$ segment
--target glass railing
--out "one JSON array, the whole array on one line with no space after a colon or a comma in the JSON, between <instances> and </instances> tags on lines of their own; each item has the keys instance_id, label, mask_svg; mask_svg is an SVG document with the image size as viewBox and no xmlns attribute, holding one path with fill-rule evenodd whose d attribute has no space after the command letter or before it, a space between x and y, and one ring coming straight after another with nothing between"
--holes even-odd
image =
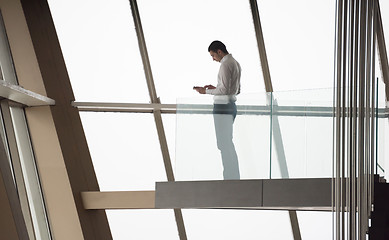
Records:
<instances>
[{"instance_id":1,"label":"glass railing","mask_svg":"<svg viewBox=\"0 0 389 240\"><path fill-rule=\"evenodd\" d=\"M271 173L270 178L305 178L332 177L333 119L334 114L333 103L333 89L321 89L319 90L313 90L282 92L277 92L273 93L272 114L272 128L271 165Z\"/></svg>"},{"instance_id":2,"label":"glass railing","mask_svg":"<svg viewBox=\"0 0 389 240\"><path fill-rule=\"evenodd\" d=\"M177 99L176 153L175 172L177 180L200 180L247 179L290 178L332 177L333 116L333 89L327 89L238 95L235 103L237 110L235 121L228 109L213 113L214 101L212 96L204 95L195 98ZM229 132L233 121L232 134ZM225 149L223 155L219 149Z\"/></svg>"},{"instance_id":3,"label":"glass railing","mask_svg":"<svg viewBox=\"0 0 389 240\"><path fill-rule=\"evenodd\" d=\"M385 177L386 180L389 180L389 174L386 170L388 167L389 152L389 148L386 146L389 141L389 110L388 106L389 106L388 102L379 102L378 108L376 110L376 115L378 116L376 120L377 130L376 140L377 144L375 145L376 157L377 161L375 161L375 173L382 177Z\"/></svg>"},{"instance_id":4,"label":"glass railing","mask_svg":"<svg viewBox=\"0 0 389 240\"><path fill-rule=\"evenodd\" d=\"M389 154L389 148L386 146L389 141L389 102L386 101L386 94L385 85L381 79L377 78L376 84L376 92L375 99L377 108L375 110L377 118L375 122L376 124L376 134L375 155L376 160L374 165L375 165L374 173L380 176L386 178L384 179L389 180L389 172L384 170L388 168Z\"/></svg>"}]
</instances>

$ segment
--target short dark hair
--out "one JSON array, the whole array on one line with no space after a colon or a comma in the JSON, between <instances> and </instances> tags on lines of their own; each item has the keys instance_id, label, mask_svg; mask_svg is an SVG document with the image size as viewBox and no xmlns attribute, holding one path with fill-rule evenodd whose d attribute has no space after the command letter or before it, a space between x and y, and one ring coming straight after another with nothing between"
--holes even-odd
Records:
<instances>
[{"instance_id":1,"label":"short dark hair","mask_svg":"<svg viewBox=\"0 0 389 240\"><path fill-rule=\"evenodd\" d=\"M214 41L210 44L208 48L208 52L213 51L213 52L217 52L217 50L220 50L225 53L228 54L228 52L225 45L220 41L216 40L217 41Z\"/></svg>"}]
</instances>

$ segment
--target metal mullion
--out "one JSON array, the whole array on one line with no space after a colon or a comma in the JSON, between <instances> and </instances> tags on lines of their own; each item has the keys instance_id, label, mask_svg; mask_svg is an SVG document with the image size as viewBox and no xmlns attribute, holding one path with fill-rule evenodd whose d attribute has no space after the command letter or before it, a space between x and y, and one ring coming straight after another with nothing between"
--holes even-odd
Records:
<instances>
[{"instance_id":1,"label":"metal mullion","mask_svg":"<svg viewBox=\"0 0 389 240\"><path fill-rule=\"evenodd\" d=\"M91 107L112 108L116 108L120 109L121 108L125 109L129 108L138 109L136 108L143 109L154 109L158 110L167 109L176 109L177 104L169 104L149 103L122 103L102 102L73 102L70 104L74 107Z\"/></svg>"},{"instance_id":2,"label":"metal mullion","mask_svg":"<svg viewBox=\"0 0 389 240\"><path fill-rule=\"evenodd\" d=\"M167 148L163 149L163 145L167 147L167 143L163 125L162 122L162 118L161 113L159 110L155 110L154 112L154 116L156 124L157 130L159 136L159 140L161 144L161 150L163 155L163 159L169 159L169 161L165 161L165 169L167 176L168 181L175 181L174 175L172 169L171 161L170 160L169 151L167 151Z\"/></svg>"},{"instance_id":3,"label":"metal mullion","mask_svg":"<svg viewBox=\"0 0 389 240\"><path fill-rule=\"evenodd\" d=\"M136 32L138 40L138 43L142 60L143 65L144 67L144 71L148 88L150 97L152 103L156 103L158 102L158 98L157 96L150 64L149 58L146 45L144 35L139 12L136 0L129 0L130 2L131 10L134 22Z\"/></svg>"},{"instance_id":4,"label":"metal mullion","mask_svg":"<svg viewBox=\"0 0 389 240\"><path fill-rule=\"evenodd\" d=\"M175 104L168 104L146 103L119 103L97 102L72 102L71 105L76 108L80 111L106 112L124 112L147 113L152 113L156 110L160 110L162 114L163 113L176 113L177 105Z\"/></svg>"},{"instance_id":5,"label":"metal mullion","mask_svg":"<svg viewBox=\"0 0 389 240\"><path fill-rule=\"evenodd\" d=\"M353 2L353 17L354 21L352 27L354 31L353 35L354 39L353 50L353 58L351 59L353 67L352 78L352 87L350 88L351 94L350 96L351 102L352 113L351 118L351 124L350 128L351 132L351 145L350 149L351 153L350 165L351 173L350 180L351 178L351 201L349 223L350 221L350 239L356 239L356 223L357 225L356 216L356 171L357 167L356 162L356 145L357 133L356 129L357 123L357 95L358 81L357 83L358 75L358 53L359 43L358 36L359 30L358 26L359 18L359 7L358 2L355 0Z\"/></svg>"},{"instance_id":6,"label":"metal mullion","mask_svg":"<svg viewBox=\"0 0 389 240\"><path fill-rule=\"evenodd\" d=\"M28 199L25 182L22 169L21 162L17 145L16 137L10 110L9 101L7 100L1 100L1 110L6 131L6 135L9 147L10 155L12 164L12 168L15 180L19 198L27 230L30 238L35 240L35 231L33 227L31 212Z\"/></svg>"},{"instance_id":7,"label":"metal mullion","mask_svg":"<svg viewBox=\"0 0 389 240\"><path fill-rule=\"evenodd\" d=\"M126 108L128 109L109 108L88 107L77 107L80 112L109 112L128 113L152 113L155 111L159 111L163 114L174 114L177 112L174 110L162 110L144 109L135 108L137 109L132 109Z\"/></svg>"},{"instance_id":8,"label":"metal mullion","mask_svg":"<svg viewBox=\"0 0 389 240\"><path fill-rule=\"evenodd\" d=\"M129 0L134 21L141 56L144 67L144 70L149 92L151 103L161 103L157 95L154 82L150 63L148 54L141 22L139 11L136 0ZM153 112L161 149L166 172L168 181L175 181L170 157L163 124L160 110L155 110ZM185 240L187 239L185 227L183 220L181 209L174 209L174 212L177 225L178 232L181 240Z\"/></svg>"},{"instance_id":9,"label":"metal mullion","mask_svg":"<svg viewBox=\"0 0 389 240\"><path fill-rule=\"evenodd\" d=\"M343 23L342 21L344 12L343 11L343 0L338 0L336 7L336 23L337 21L336 30L336 46L335 56L336 64L335 69L336 73L335 78L335 85L336 92L335 103L335 127L335 155L334 153L335 160L334 164L335 164L334 172L335 182L335 233L334 233L336 240L340 240L342 235L342 230L340 226L340 221L341 211L340 206L341 184L340 168L341 164L340 143L341 113L340 115L341 105L341 92L340 90L342 77L341 73L342 63L342 51L343 43L342 39L343 27Z\"/></svg>"},{"instance_id":10,"label":"metal mullion","mask_svg":"<svg viewBox=\"0 0 389 240\"><path fill-rule=\"evenodd\" d=\"M370 113L369 115L371 100L370 102L371 93L370 95L371 87L370 89L371 80L370 76L371 66L371 12L371 0L365 1L365 25L364 38L365 42L364 47L365 45L364 70L365 70L364 77L365 82L363 88L365 92L364 101L364 109L362 110L364 114L363 119L364 134L363 141L363 145L364 155L362 164L363 166L363 185L361 186L363 193L361 197L362 207L362 216L361 229L362 239L366 239L366 234L368 230L368 220L369 212L368 214L369 190L369 178L368 171L369 173L370 151Z\"/></svg>"},{"instance_id":11,"label":"metal mullion","mask_svg":"<svg viewBox=\"0 0 389 240\"><path fill-rule=\"evenodd\" d=\"M365 113L366 117L365 126L365 142L366 140L365 149L365 199L365 222L364 220L365 227L365 231L369 230L368 229L368 220L370 216L370 212L371 208L370 204L371 202L370 196L371 182L371 170L370 168L372 159L371 156L371 137L370 139L372 129L371 128L371 121L373 121L373 116L369 113L371 113L371 106L374 101L374 97L372 97L372 91L374 91L374 85L375 84L371 85L374 79L374 76L372 76L372 72L374 72L373 64L374 60L374 56L372 53L374 45L374 40L373 21L374 17L373 8L374 0L369 0L367 7L367 41L366 48L367 52L366 63L366 79L368 80L366 84L366 106Z\"/></svg>"},{"instance_id":12,"label":"metal mullion","mask_svg":"<svg viewBox=\"0 0 389 240\"><path fill-rule=\"evenodd\" d=\"M9 209L10 212L6 211L6 219L3 218L2 221L11 221L10 225L16 229L3 229L6 231L1 231L7 234L12 234L15 239L29 239L29 234L25 223L25 219L23 214L21 205L17 190L15 186L14 178L12 174L12 170L7 158L8 158L5 143L3 143L3 138L0 138L0 173L1 191L1 195L6 196L4 203L4 207Z\"/></svg>"},{"instance_id":13,"label":"metal mullion","mask_svg":"<svg viewBox=\"0 0 389 240\"><path fill-rule=\"evenodd\" d=\"M343 178L344 180L344 153L343 149L344 143L344 135L345 127L344 129L345 93L345 85L346 69L345 71L346 61L345 62L347 50L346 48L347 44L347 16L346 12L347 6L347 0L343 0L345 1L341 1L340 6L341 15L339 17L340 27L338 31L338 37L339 45L338 52L340 59L338 66L337 96L337 125L338 123L337 132L337 153L338 157L336 170L337 188L337 200L336 204L337 210L337 220L338 236L337 234L338 239L343 239L345 234L344 229L345 223L344 208L343 204L344 202L342 193L344 189Z\"/></svg>"},{"instance_id":14,"label":"metal mullion","mask_svg":"<svg viewBox=\"0 0 389 240\"><path fill-rule=\"evenodd\" d=\"M349 48L348 61L348 84L347 97L348 101L347 105L349 109L348 108L347 142L347 159L345 160L347 163L347 195L347 201L346 205L348 213L347 214L347 221L348 225L346 231L347 229L347 236L352 236L352 215L354 196L352 195L354 187L353 180L353 157L354 155L352 150L353 142L353 104L353 97L355 70L355 65L353 60L355 56L355 26L355 0L351 0L349 6L349 25L348 23L349 31L349 43L348 50Z\"/></svg>"},{"instance_id":15,"label":"metal mullion","mask_svg":"<svg viewBox=\"0 0 389 240\"><path fill-rule=\"evenodd\" d=\"M153 113L153 111L158 110L162 113L177 113L177 104L153 104L151 103L147 104L133 103L117 103L95 102L72 102L72 106L76 108L81 112L121 112L125 113L129 112L140 113ZM333 107L312 107L290 106L273 106L274 108L273 115L282 116L293 116L316 117L333 117ZM238 108L238 115L269 115L268 106L239 105ZM179 112L190 112L203 114L205 111L212 115L212 105L204 104L206 105L195 104L191 105L189 104L179 105Z\"/></svg>"},{"instance_id":16,"label":"metal mullion","mask_svg":"<svg viewBox=\"0 0 389 240\"><path fill-rule=\"evenodd\" d=\"M365 97L366 93L365 89L366 83L366 42L366 1L362 0L361 3L360 14L361 12L360 27L360 41L359 70L359 90L358 129L359 133L358 138L358 190L357 192L358 196L357 200L358 216L358 239L364 240L366 235L364 232L364 224L365 214L364 207L365 209L364 200L365 193L364 189L365 183L364 179L365 175L364 165L365 159L365 153L364 149L365 143L365 120L366 122L365 109L366 101Z\"/></svg>"},{"instance_id":17,"label":"metal mullion","mask_svg":"<svg viewBox=\"0 0 389 240\"><path fill-rule=\"evenodd\" d=\"M349 41L348 37L349 35L349 24L348 20L349 14L347 14L349 7L349 0L344 0L342 21L343 25L342 34L343 32L342 43L343 52L342 55L342 64L341 71L342 75L341 80L339 84L341 87L341 93L339 89L339 95L341 103L339 104L341 108L340 123L340 146L339 152L341 160L339 164L340 178L339 200L340 214L340 221L341 235L341 239L344 239L346 234L345 228L346 224L345 201L343 192L346 192L347 187L345 183L346 175L346 153L345 149L346 139L346 106L347 108L346 101L347 93L346 95L347 83L347 64L348 66L347 57Z\"/></svg>"},{"instance_id":18,"label":"metal mullion","mask_svg":"<svg viewBox=\"0 0 389 240\"><path fill-rule=\"evenodd\" d=\"M356 239L361 240L361 236L362 210L362 205L361 198L362 194L363 172L362 173L363 165L363 134L364 136L363 127L363 105L364 97L363 99L364 90L363 92L364 82L364 74L363 76L364 69L364 65L362 64L364 53L364 49L363 28L364 24L363 19L363 10L364 0L359 0L359 36L358 34L359 42L358 69L358 85L357 94L358 98L357 107L357 129L356 150L357 148L356 157L356 177L356 195L357 193L356 202L357 224L356 235Z\"/></svg>"},{"instance_id":19,"label":"metal mullion","mask_svg":"<svg viewBox=\"0 0 389 240\"><path fill-rule=\"evenodd\" d=\"M252 13L253 20L257 43L260 59L264 81L266 92L273 92L272 82L271 80L266 51L263 35L258 8L257 0L249 0ZM292 228L292 231L294 239L301 239L301 235L297 216L296 211L289 211L289 216ZM276 129L280 127L275 125ZM279 134L280 139L282 134Z\"/></svg>"},{"instance_id":20,"label":"metal mullion","mask_svg":"<svg viewBox=\"0 0 389 240\"><path fill-rule=\"evenodd\" d=\"M371 123L371 149L370 154L371 152L370 173L370 180L369 203L369 212L371 215L374 199L374 177L375 147L375 136L376 132L375 127L375 117L376 119L375 110L375 100L376 92L375 83L376 85L375 78L375 68L376 40L376 28L377 2L379 2L375 0L373 1L372 12L373 13L372 20L372 67L371 65L372 73L372 104L371 111L370 115L372 116Z\"/></svg>"},{"instance_id":21,"label":"metal mullion","mask_svg":"<svg viewBox=\"0 0 389 240\"><path fill-rule=\"evenodd\" d=\"M261 25L259 12L258 7L257 0L250 0L250 5L252 13L253 20L257 43L262 70L266 92L273 92L273 88L270 73L268 62L265 45L264 40L263 33Z\"/></svg>"}]
</instances>

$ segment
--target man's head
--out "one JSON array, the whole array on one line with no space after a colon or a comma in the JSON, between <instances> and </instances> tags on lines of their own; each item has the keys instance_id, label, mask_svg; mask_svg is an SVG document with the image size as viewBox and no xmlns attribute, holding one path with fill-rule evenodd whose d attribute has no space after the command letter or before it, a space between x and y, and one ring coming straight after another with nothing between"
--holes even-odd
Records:
<instances>
[{"instance_id":1,"label":"man's head","mask_svg":"<svg viewBox=\"0 0 389 240\"><path fill-rule=\"evenodd\" d=\"M208 51L212 57L214 61L216 61L220 62L223 57L228 54L228 52L225 45L220 41L213 41L208 48Z\"/></svg>"}]
</instances>

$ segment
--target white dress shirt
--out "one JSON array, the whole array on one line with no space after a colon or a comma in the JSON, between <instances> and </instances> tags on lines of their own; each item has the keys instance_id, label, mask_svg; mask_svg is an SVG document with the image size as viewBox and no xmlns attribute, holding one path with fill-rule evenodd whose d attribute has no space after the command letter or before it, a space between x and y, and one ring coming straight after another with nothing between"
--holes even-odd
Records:
<instances>
[{"instance_id":1,"label":"white dress shirt","mask_svg":"<svg viewBox=\"0 0 389 240\"><path fill-rule=\"evenodd\" d=\"M206 94L216 95L214 97L215 103L226 103L230 100L236 101L235 95L240 94L240 86L241 68L239 63L233 58L231 54L227 54L221 59L220 63L221 63L217 79L217 85L215 89L206 89Z\"/></svg>"}]
</instances>

